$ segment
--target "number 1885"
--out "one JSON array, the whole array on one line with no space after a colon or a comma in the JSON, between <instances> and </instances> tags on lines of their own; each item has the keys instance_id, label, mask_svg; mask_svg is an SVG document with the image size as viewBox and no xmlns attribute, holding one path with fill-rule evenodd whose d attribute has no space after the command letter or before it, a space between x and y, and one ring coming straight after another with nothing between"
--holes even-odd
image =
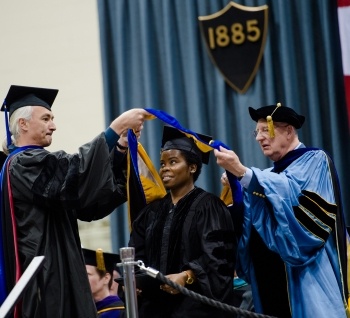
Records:
<instances>
[{"instance_id":1,"label":"number 1885","mask_svg":"<svg viewBox=\"0 0 350 318\"><path fill-rule=\"evenodd\" d=\"M219 47L226 47L231 43L235 45L241 45L246 41L255 42L259 40L261 36L261 31L258 25L258 21L254 19L255 20L246 20L246 29L244 29L244 25L240 23L233 23L231 26L230 31L226 25L220 25L215 28L210 27L208 30L209 43L210 49L214 49L218 46Z\"/></svg>"}]
</instances>

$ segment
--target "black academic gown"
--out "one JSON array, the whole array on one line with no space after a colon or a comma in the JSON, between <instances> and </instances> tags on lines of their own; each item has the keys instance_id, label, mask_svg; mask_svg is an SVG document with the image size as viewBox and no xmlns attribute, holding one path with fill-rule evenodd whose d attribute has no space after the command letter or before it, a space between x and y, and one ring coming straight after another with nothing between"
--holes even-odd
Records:
<instances>
[{"instance_id":1,"label":"black academic gown","mask_svg":"<svg viewBox=\"0 0 350 318\"><path fill-rule=\"evenodd\" d=\"M197 200L196 199L203 190L199 188L195 189L179 201L177 205L173 206L169 194L162 199L151 203L145 208L133 224L131 239L129 245L135 247L135 260L142 260L146 265L161 271L164 275L180 272L190 268L195 274L196 282L191 285L185 285L188 289L217 301L231 305L233 304L233 279L236 247L232 222L230 215L226 207L219 198L209 193ZM172 295L160 290L159 286L152 290L144 289L138 299L139 309L139 317L165 318L226 317L233 317L219 309L202 303L190 297L180 294Z\"/></svg>"},{"instance_id":2,"label":"black academic gown","mask_svg":"<svg viewBox=\"0 0 350 318\"><path fill-rule=\"evenodd\" d=\"M90 221L100 219L111 213L117 206L126 201L125 184L120 167L113 167L114 154L110 154L105 136L102 132L97 138L81 147L77 154L71 155L61 151L51 153L43 149L30 149L13 156L9 164L9 176L13 198L20 267L22 274L35 256L45 255L45 263L41 272L25 291L22 302L22 317L35 318L57 317L68 318L88 318L97 316L95 305L91 293L81 249L77 220ZM12 290L15 274L12 223L10 216L9 202L9 193L6 181L8 173L6 171L3 180L3 241L5 252L6 275L8 290Z\"/></svg>"}]
</instances>

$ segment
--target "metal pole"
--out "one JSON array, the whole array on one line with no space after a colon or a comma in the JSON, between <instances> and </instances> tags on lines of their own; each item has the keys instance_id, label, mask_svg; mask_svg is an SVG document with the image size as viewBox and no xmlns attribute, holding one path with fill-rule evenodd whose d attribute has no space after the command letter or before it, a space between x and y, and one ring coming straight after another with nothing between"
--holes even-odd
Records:
<instances>
[{"instance_id":1,"label":"metal pole","mask_svg":"<svg viewBox=\"0 0 350 318\"><path fill-rule=\"evenodd\" d=\"M125 247L120 249L120 256L123 266L124 288L126 304L125 304L127 316L129 318L138 318L138 308L137 301L136 284L134 268L135 263L134 261L135 255L135 251L133 247Z\"/></svg>"}]
</instances>

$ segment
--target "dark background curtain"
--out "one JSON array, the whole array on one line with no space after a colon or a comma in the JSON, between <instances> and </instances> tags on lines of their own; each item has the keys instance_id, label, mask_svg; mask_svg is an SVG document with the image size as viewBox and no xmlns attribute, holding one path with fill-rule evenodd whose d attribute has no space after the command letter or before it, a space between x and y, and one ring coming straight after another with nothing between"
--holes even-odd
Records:
<instances>
[{"instance_id":1,"label":"dark background curtain","mask_svg":"<svg viewBox=\"0 0 350 318\"><path fill-rule=\"evenodd\" d=\"M272 162L263 156L252 134L255 124L249 117L248 106L256 108L280 102L306 116L306 123L299 133L299 139L308 146L323 148L331 155L337 167L342 190L346 221L350 223L349 209L350 205L349 187L350 171L346 166L350 161L349 132L345 102L337 14L337 2L332 0L238 0L234 2L247 6L260 6L265 4L269 7L268 34L262 59L257 73L247 92L241 95L229 86L210 59L200 32L198 17L213 14L226 6L230 1L212 0L98 0L106 122L108 124L123 111L135 107L160 109L177 118L184 127L213 137L222 141L237 153L244 165L265 168L271 166ZM158 169L162 127L160 120L153 120L146 123L140 140ZM127 245L128 239L126 208L122 206L111 218L112 243L114 251ZM204 167L197 185L219 195L221 190L220 177L223 170L216 165L215 157L211 155L211 163Z\"/></svg>"}]
</instances>

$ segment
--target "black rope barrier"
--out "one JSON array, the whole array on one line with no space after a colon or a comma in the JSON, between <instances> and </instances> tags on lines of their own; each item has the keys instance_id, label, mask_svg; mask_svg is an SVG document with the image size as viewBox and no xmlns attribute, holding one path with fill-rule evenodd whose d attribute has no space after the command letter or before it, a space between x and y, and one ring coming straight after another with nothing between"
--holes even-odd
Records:
<instances>
[{"instance_id":1,"label":"black rope barrier","mask_svg":"<svg viewBox=\"0 0 350 318\"><path fill-rule=\"evenodd\" d=\"M166 284L177 290L183 294L199 301L208 305L213 306L224 311L231 313L240 315L242 317L265 318L276 318L276 317L260 314L246 310L220 302L199 294L192 291L172 281L166 277L160 272L152 268L148 267L144 267L142 262L139 261L137 265L150 276L157 279Z\"/></svg>"}]
</instances>

